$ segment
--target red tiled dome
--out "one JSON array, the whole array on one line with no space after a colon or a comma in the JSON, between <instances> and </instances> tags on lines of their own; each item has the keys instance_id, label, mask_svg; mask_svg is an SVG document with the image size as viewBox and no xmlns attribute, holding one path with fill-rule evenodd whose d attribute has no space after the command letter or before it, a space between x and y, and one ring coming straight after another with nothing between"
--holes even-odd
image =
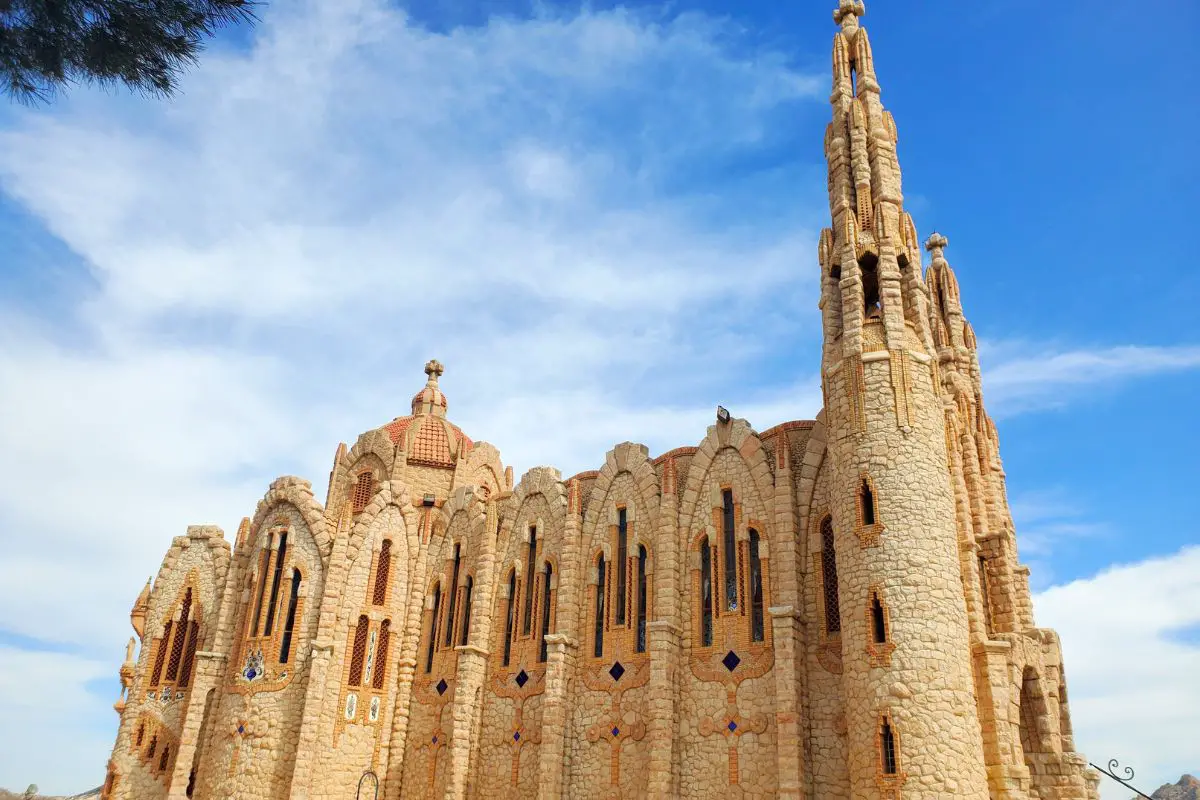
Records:
<instances>
[{"instance_id":1,"label":"red tiled dome","mask_svg":"<svg viewBox=\"0 0 1200 800\"><path fill-rule=\"evenodd\" d=\"M426 386L412 398L412 415L396 418L380 428L388 434L393 444L399 445L404 440L409 463L452 469L457 459L468 454L473 448L473 441L457 426L445 419L447 399L436 383L445 369L435 360L427 363L425 370L429 377Z\"/></svg>"}]
</instances>

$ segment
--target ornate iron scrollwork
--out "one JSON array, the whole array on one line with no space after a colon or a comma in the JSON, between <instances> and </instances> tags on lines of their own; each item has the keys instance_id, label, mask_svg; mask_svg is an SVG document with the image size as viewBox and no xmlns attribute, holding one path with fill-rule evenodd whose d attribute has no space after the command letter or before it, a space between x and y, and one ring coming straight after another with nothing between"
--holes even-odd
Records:
<instances>
[{"instance_id":1,"label":"ornate iron scrollwork","mask_svg":"<svg viewBox=\"0 0 1200 800\"><path fill-rule=\"evenodd\" d=\"M1118 760L1114 758L1108 762L1108 769L1104 769L1093 763L1088 762L1090 766L1134 792L1139 796L1148 800L1154 800L1151 796L1142 792L1128 782L1135 778L1134 770L1130 767L1126 766L1122 768ZM1124 777L1119 777L1116 773L1119 769L1123 773Z\"/></svg>"}]
</instances>

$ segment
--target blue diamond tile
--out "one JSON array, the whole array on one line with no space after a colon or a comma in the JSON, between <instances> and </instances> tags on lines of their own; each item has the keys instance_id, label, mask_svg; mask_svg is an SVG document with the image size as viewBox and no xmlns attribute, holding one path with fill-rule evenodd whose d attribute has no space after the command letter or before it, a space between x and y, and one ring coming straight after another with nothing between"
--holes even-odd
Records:
<instances>
[{"instance_id":1,"label":"blue diamond tile","mask_svg":"<svg viewBox=\"0 0 1200 800\"><path fill-rule=\"evenodd\" d=\"M610 668L609 673L614 681L619 681L625 672L626 671L622 664L618 661Z\"/></svg>"},{"instance_id":2,"label":"blue diamond tile","mask_svg":"<svg viewBox=\"0 0 1200 800\"><path fill-rule=\"evenodd\" d=\"M248 680L253 680L257 674L255 670L252 669L247 671L246 676Z\"/></svg>"},{"instance_id":3,"label":"blue diamond tile","mask_svg":"<svg viewBox=\"0 0 1200 800\"><path fill-rule=\"evenodd\" d=\"M443 678L435 687L439 695L444 695L448 688L448 684Z\"/></svg>"},{"instance_id":4,"label":"blue diamond tile","mask_svg":"<svg viewBox=\"0 0 1200 800\"><path fill-rule=\"evenodd\" d=\"M519 731L515 731L513 735L514 741L519 741L521 737L521 735Z\"/></svg>"},{"instance_id":5,"label":"blue diamond tile","mask_svg":"<svg viewBox=\"0 0 1200 800\"><path fill-rule=\"evenodd\" d=\"M518 687L523 688L529 679L528 675L523 669L515 676L515 682L517 683Z\"/></svg>"},{"instance_id":6,"label":"blue diamond tile","mask_svg":"<svg viewBox=\"0 0 1200 800\"><path fill-rule=\"evenodd\" d=\"M436 735L432 737L432 742L433 744L437 744L438 740L438 738Z\"/></svg>"},{"instance_id":7,"label":"blue diamond tile","mask_svg":"<svg viewBox=\"0 0 1200 800\"><path fill-rule=\"evenodd\" d=\"M728 724L728 730L731 732L735 732L738 726L736 722L731 720Z\"/></svg>"},{"instance_id":8,"label":"blue diamond tile","mask_svg":"<svg viewBox=\"0 0 1200 800\"><path fill-rule=\"evenodd\" d=\"M731 672L735 670L740 663L741 659L733 651L729 651L722 660L722 662L727 669Z\"/></svg>"},{"instance_id":9,"label":"blue diamond tile","mask_svg":"<svg viewBox=\"0 0 1200 800\"><path fill-rule=\"evenodd\" d=\"M613 737L618 737L620 732L619 728L614 726L611 731Z\"/></svg>"},{"instance_id":10,"label":"blue diamond tile","mask_svg":"<svg viewBox=\"0 0 1200 800\"><path fill-rule=\"evenodd\" d=\"M245 733L245 729L243 725L239 725L237 729L237 731L239 735L243 735Z\"/></svg>"}]
</instances>

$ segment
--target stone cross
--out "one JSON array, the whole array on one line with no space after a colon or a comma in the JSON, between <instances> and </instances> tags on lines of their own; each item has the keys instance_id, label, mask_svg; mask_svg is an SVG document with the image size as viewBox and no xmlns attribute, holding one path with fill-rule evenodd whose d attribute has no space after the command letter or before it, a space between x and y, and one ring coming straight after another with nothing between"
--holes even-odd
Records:
<instances>
[{"instance_id":1,"label":"stone cross","mask_svg":"<svg viewBox=\"0 0 1200 800\"><path fill-rule=\"evenodd\" d=\"M423 371L430 377L430 380L436 384L438 379L444 372L444 366L438 361L436 359L428 361Z\"/></svg>"}]
</instances>

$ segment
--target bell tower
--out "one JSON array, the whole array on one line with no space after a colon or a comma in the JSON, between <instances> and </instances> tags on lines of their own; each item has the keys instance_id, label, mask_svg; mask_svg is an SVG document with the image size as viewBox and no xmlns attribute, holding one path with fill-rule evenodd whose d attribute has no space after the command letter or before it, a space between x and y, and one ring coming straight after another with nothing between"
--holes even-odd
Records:
<instances>
[{"instance_id":1,"label":"bell tower","mask_svg":"<svg viewBox=\"0 0 1200 800\"><path fill-rule=\"evenodd\" d=\"M846 724L851 796L858 798L989 798L984 751L973 686L968 615L964 594L954 492L949 477L947 437L926 284L921 275L921 251L912 219L904 210L895 121L884 107L860 0L842 0L834 14L832 117L825 139L832 225L821 233L819 251L824 341L822 369L831 474L831 514L836 556Z\"/></svg>"}]
</instances>

